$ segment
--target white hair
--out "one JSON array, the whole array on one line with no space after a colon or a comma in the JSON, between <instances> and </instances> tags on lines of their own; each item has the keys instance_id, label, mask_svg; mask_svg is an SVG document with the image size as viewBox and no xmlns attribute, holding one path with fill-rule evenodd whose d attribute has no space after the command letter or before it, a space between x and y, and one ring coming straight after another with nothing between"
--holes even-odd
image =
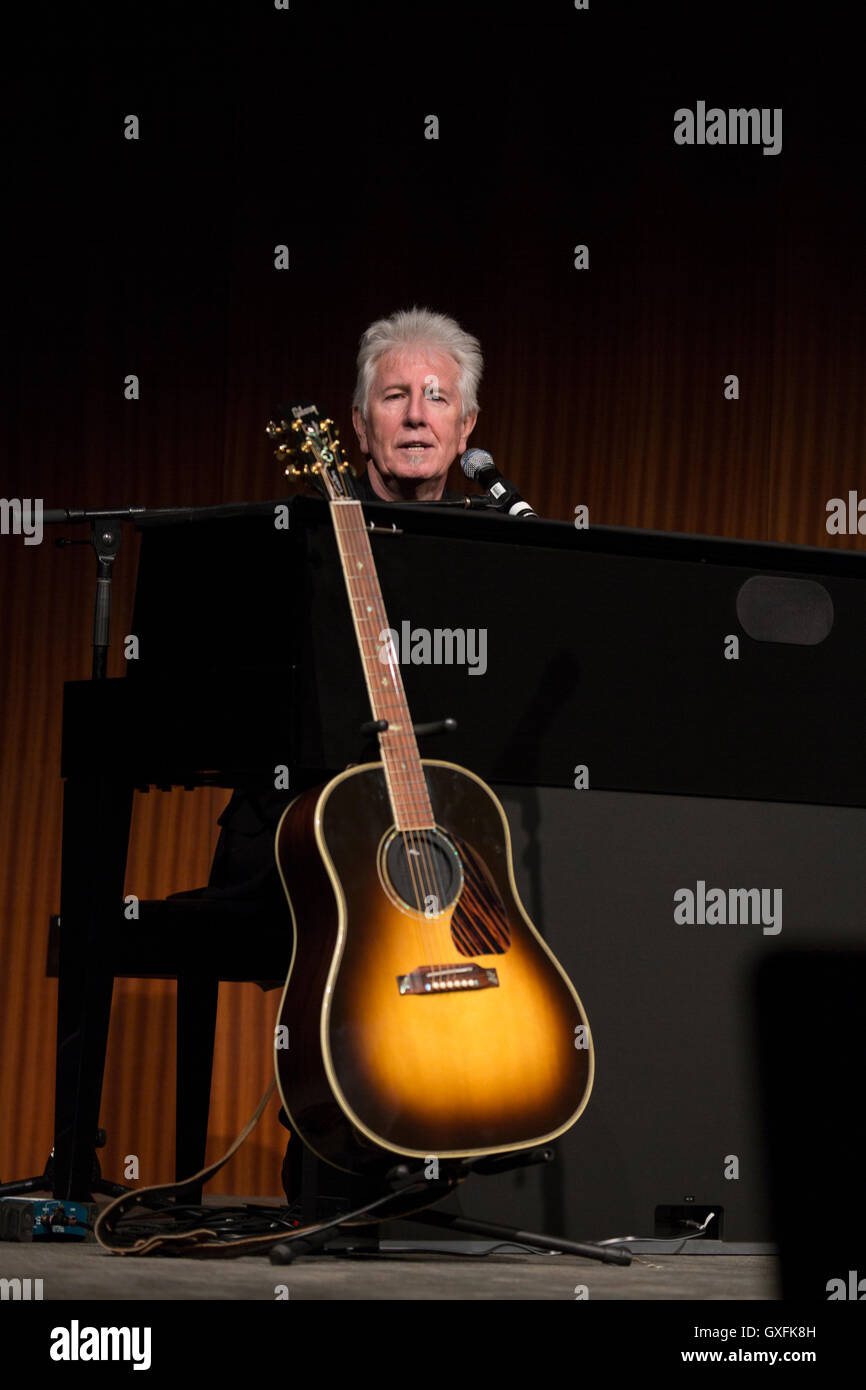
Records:
<instances>
[{"instance_id":1,"label":"white hair","mask_svg":"<svg viewBox=\"0 0 866 1390\"><path fill-rule=\"evenodd\" d=\"M380 319L371 324L362 336L357 361L358 374L352 404L359 409L363 418L367 418L370 392L378 362L387 352L416 347L421 347L450 355L458 365L457 385L462 405L462 419L478 411L477 392L483 369L483 359L478 339L464 331L455 320L427 309L414 307L410 310L397 311L388 318Z\"/></svg>"}]
</instances>

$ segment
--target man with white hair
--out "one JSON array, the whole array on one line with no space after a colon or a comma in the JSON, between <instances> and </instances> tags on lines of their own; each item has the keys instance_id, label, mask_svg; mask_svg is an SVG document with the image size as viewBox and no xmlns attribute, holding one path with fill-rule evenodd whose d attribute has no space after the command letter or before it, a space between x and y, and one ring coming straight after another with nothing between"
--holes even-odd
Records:
<instances>
[{"instance_id":1,"label":"man with white hair","mask_svg":"<svg viewBox=\"0 0 866 1390\"><path fill-rule=\"evenodd\" d=\"M366 482L373 497L387 501L435 501L443 498L448 471L457 456L463 453L478 417L477 390L483 366L479 343L451 319L424 309L413 308L374 322L363 335L357 364L358 374L353 401L353 422L359 445L368 462Z\"/></svg>"},{"instance_id":2,"label":"man with white hair","mask_svg":"<svg viewBox=\"0 0 866 1390\"><path fill-rule=\"evenodd\" d=\"M445 491L446 477L455 459L464 452L478 416L477 392L483 365L479 342L449 317L416 307L374 322L362 336L352 414L359 445L367 461L367 474L355 481L361 500L424 502L458 500L461 494ZM248 903L251 918L290 920L285 896L276 866L274 840L277 824L289 800L305 789L303 780L293 776L291 794L274 790L272 783L236 789L218 822L222 827L208 886L198 894L206 900L231 900L240 913ZM348 1176L319 1166L318 1187L323 1197L358 1200L364 1185ZM281 1175L288 1200L295 1201L300 1191L302 1147L298 1139L288 1145ZM282 981L260 983L265 990L283 986Z\"/></svg>"},{"instance_id":3,"label":"man with white hair","mask_svg":"<svg viewBox=\"0 0 866 1390\"><path fill-rule=\"evenodd\" d=\"M449 467L463 450L478 417L477 391L483 366L479 343L452 319L426 309L412 308L374 322L361 337L352 415L360 447L367 460L367 474L355 481L361 500L425 502L459 500L461 494L444 490ZM222 828L204 898L248 899L260 904L265 897L275 908L285 907L285 897L276 867L273 839L279 818L290 797L269 785L236 790L218 822ZM293 777L292 797L305 788Z\"/></svg>"}]
</instances>

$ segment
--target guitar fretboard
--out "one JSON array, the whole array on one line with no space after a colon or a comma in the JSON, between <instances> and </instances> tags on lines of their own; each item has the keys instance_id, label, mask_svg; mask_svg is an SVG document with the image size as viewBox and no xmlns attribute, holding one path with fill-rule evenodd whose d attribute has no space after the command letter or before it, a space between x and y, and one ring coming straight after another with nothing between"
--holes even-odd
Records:
<instances>
[{"instance_id":1,"label":"guitar fretboard","mask_svg":"<svg viewBox=\"0 0 866 1390\"><path fill-rule=\"evenodd\" d=\"M399 830L432 828L435 824L396 654L387 642L388 621L360 503L354 500L331 500L331 512L374 721L387 720L389 728L378 735L395 824Z\"/></svg>"}]
</instances>

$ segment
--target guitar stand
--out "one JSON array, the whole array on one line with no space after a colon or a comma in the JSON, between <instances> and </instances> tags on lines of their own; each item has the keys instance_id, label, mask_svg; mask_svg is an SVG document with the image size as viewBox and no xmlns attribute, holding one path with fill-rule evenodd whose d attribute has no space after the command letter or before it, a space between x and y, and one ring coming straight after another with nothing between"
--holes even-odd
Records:
<instances>
[{"instance_id":1,"label":"guitar stand","mask_svg":"<svg viewBox=\"0 0 866 1390\"><path fill-rule=\"evenodd\" d=\"M457 722L452 716L441 720L428 723L412 724L414 735L421 737L435 734L456 732ZM369 736L387 731L389 727L388 721L384 719L367 721L361 727L360 733L364 736Z\"/></svg>"},{"instance_id":2,"label":"guitar stand","mask_svg":"<svg viewBox=\"0 0 866 1390\"><path fill-rule=\"evenodd\" d=\"M467 1177L473 1172L490 1175L514 1168L552 1160L553 1154L551 1149L535 1149L477 1159L467 1159L453 1166L447 1178L427 1179L422 1170L411 1170L405 1165L398 1165L385 1176L391 1190L382 1196L321 1226L319 1230L308 1234L299 1232L272 1248L269 1257L271 1264L290 1264L299 1256L320 1253L347 1257L356 1253L371 1254L369 1239L358 1241L364 1248L346 1247L344 1232L338 1246L332 1243L332 1233L363 1215L369 1215L378 1207L392 1202L395 1195L411 1196L412 1192L425 1193L429 1208L421 1211L401 1211L400 1217L450 1231L464 1231L505 1242L588 1258L611 1264L630 1265L633 1257L628 1253L614 1248L526 1231L513 1227L430 1210L429 1206L455 1191L454 1177ZM371 1253L382 1253L376 1244ZM395 1213L382 1219L397 1219ZM430 1204L431 1191L436 1194Z\"/></svg>"}]
</instances>

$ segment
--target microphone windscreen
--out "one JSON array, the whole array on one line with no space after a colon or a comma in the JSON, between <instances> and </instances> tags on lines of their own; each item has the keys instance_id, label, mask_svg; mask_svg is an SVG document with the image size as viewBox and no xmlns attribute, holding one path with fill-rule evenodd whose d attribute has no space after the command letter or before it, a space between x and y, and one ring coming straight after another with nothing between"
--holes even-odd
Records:
<instances>
[{"instance_id":1,"label":"microphone windscreen","mask_svg":"<svg viewBox=\"0 0 866 1390\"><path fill-rule=\"evenodd\" d=\"M478 473L487 468L495 467L492 456L485 450L475 448L466 451L461 458L461 468L467 478L474 479Z\"/></svg>"}]
</instances>

